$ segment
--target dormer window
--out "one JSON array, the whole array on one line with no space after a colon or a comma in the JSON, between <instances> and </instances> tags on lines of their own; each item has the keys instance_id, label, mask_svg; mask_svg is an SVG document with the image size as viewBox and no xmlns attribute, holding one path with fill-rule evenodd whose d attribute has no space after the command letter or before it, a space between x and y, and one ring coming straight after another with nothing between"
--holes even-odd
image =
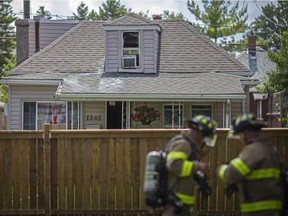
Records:
<instances>
[{"instance_id":1,"label":"dormer window","mask_svg":"<svg viewBox=\"0 0 288 216\"><path fill-rule=\"evenodd\" d=\"M134 68L139 67L140 63L140 59L139 56L140 52L139 45L139 32L123 32L123 44L122 51L123 49L122 62L122 67L125 68Z\"/></svg>"}]
</instances>

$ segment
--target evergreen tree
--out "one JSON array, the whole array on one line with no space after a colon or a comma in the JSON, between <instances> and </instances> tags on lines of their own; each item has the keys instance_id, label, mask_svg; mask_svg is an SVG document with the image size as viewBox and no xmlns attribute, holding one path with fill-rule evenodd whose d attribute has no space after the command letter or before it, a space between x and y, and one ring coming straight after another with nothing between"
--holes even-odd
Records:
<instances>
[{"instance_id":1,"label":"evergreen tree","mask_svg":"<svg viewBox=\"0 0 288 216\"><path fill-rule=\"evenodd\" d=\"M280 33L288 29L288 1L277 0L277 3L270 3L264 6L260 9L262 13L255 20L252 24L251 24L254 30L254 34L257 36L258 44L261 47L266 50L272 50L270 49L278 50L280 46ZM257 7L258 6L256 1L255 3Z\"/></svg>"},{"instance_id":2,"label":"evergreen tree","mask_svg":"<svg viewBox=\"0 0 288 216\"><path fill-rule=\"evenodd\" d=\"M280 44L279 48L277 52L272 51L268 51L268 55L270 60L276 63L276 69L268 73L266 78L263 83L263 86L259 87L259 90L264 93L274 93L282 91L284 91L287 96L288 94L288 31L286 31L280 34Z\"/></svg>"},{"instance_id":3,"label":"evergreen tree","mask_svg":"<svg viewBox=\"0 0 288 216\"><path fill-rule=\"evenodd\" d=\"M77 14L73 13L73 15L75 20L87 20L88 18L89 9L88 8L84 2L81 2L79 6L77 8Z\"/></svg>"},{"instance_id":4,"label":"evergreen tree","mask_svg":"<svg viewBox=\"0 0 288 216\"><path fill-rule=\"evenodd\" d=\"M36 15L40 17L40 19L42 19L51 20L52 18L52 16L50 12L46 10L45 10L44 6L40 6L36 13Z\"/></svg>"},{"instance_id":5,"label":"evergreen tree","mask_svg":"<svg viewBox=\"0 0 288 216\"><path fill-rule=\"evenodd\" d=\"M234 2L233 4L228 0L202 0L203 8L204 6L204 11L201 11L199 5L195 3L195 0L187 0L187 6L189 11L194 15L196 19L202 22L202 24L195 24L193 25L210 38L215 40L213 42L217 43L218 38L223 38L233 36L238 33L244 33L247 27L246 23L248 19L247 6L248 8L246 1L242 2L242 6L239 5L239 1ZM232 42L235 43L235 41Z\"/></svg>"},{"instance_id":6,"label":"evergreen tree","mask_svg":"<svg viewBox=\"0 0 288 216\"><path fill-rule=\"evenodd\" d=\"M14 51L16 47L15 34L14 26L12 25L16 19L16 17L12 10L12 6L10 5L11 1L12 0L1 0L0 3L0 39L1 37L0 44L0 77L8 75L5 73L14 67L15 67L16 57L15 59L15 54L12 52ZM0 101L8 102L7 101L7 90L2 84L0 87Z\"/></svg>"},{"instance_id":7,"label":"evergreen tree","mask_svg":"<svg viewBox=\"0 0 288 216\"><path fill-rule=\"evenodd\" d=\"M97 20L112 20L118 18L127 14L131 12L131 8L128 9L124 6L126 5L121 5L120 0L116 1L117 0L106 0L106 3L102 3L102 5L103 6L99 7L99 11L96 17Z\"/></svg>"},{"instance_id":8,"label":"evergreen tree","mask_svg":"<svg viewBox=\"0 0 288 216\"><path fill-rule=\"evenodd\" d=\"M178 19L183 20L185 19L184 15L180 12L181 13L177 13L177 14L172 11L164 10L163 13L163 19Z\"/></svg>"}]
</instances>

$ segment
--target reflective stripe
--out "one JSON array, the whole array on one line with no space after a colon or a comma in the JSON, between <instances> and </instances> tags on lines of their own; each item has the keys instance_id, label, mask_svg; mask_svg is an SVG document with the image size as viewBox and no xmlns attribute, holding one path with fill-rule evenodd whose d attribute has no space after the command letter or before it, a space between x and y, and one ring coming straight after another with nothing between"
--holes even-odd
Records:
<instances>
[{"instance_id":1,"label":"reflective stripe","mask_svg":"<svg viewBox=\"0 0 288 216\"><path fill-rule=\"evenodd\" d=\"M240 204L241 212L252 212L266 210L280 210L282 207L282 202L277 200L272 200L268 201L262 201L250 203Z\"/></svg>"},{"instance_id":2,"label":"reflective stripe","mask_svg":"<svg viewBox=\"0 0 288 216\"><path fill-rule=\"evenodd\" d=\"M272 178L279 179L280 177L280 169L276 168L270 168L266 169L261 169L253 171L248 175L244 178L249 179L261 179Z\"/></svg>"},{"instance_id":3,"label":"reflective stripe","mask_svg":"<svg viewBox=\"0 0 288 216\"><path fill-rule=\"evenodd\" d=\"M187 159L187 155L183 152L177 151L171 151L167 156L167 161L168 161L172 159L179 158L183 160L186 160Z\"/></svg>"},{"instance_id":4,"label":"reflective stripe","mask_svg":"<svg viewBox=\"0 0 288 216\"><path fill-rule=\"evenodd\" d=\"M184 162L181 174L182 177L189 176L191 173L193 165L193 162L189 161L185 160L187 161L184 161Z\"/></svg>"},{"instance_id":5,"label":"reflective stripe","mask_svg":"<svg viewBox=\"0 0 288 216\"><path fill-rule=\"evenodd\" d=\"M218 177L219 175L220 179L222 179L223 182L224 180L224 174L228 167L228 166L229 165L225 164L221 166L219 170Z\"/></svg>"},{"instance_id":6,"label":"reflective stripe","mask_svg":"<svg viewBox=\"0 0 288 216\"><path fill-rule=\"evenodd\" d=\"M243 161L240 158L236 158L232 160L231 163L240 173L240 174L244 176L250 172L250 170Z\"/></svg>"},{"instance_id":7,"label":"reflective stripe","mask_svg":"<svg viewBox=\"0 0 288 216\"><path fill-rule=\"evenodd\" d=\"M195 198L196 197L183 194L177 193L175 195L185 204L189 205L193 205L195 202Z\"/></svg>"}]
</instances>

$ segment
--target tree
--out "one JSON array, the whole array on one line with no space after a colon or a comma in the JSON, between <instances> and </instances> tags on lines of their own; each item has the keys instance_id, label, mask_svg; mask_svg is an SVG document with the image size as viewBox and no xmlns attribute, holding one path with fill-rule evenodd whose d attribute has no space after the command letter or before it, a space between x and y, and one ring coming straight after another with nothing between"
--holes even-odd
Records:
<instances>
[{"instance_id":1,"label":"tree","mask_svg":"<svg viewBox=\"0 0 288 216\"><path fill-rule=\"evenodd\" d=\"M46 10L45 10L44 6L40 6L36 13L36 15L40 17L40 19L51 20L52 18L52 16L50 12Z\"/></svg>"},{"instance_id":2,"label":"tree","mask_svg":"<svg viewBox=\"0 0 288 216\"><path fill-rule=\"evenodd\" d=\"M284 91L287 96L288 94L288 31L286 31L280 34L280 44L279 48L277 52L272 51L268 51L268 55L270 60L276 63L276 69L267 73L267 76L263 83L264 84L257 89L264 93L274 93L282 91Z\"/></svg>"},{"instance_id":3,"label":"tree","mask_svg":"<svg viewBox=\"0 0 288 216\"><path fill-rule=\"evenodd\" d=\"M193 25L210 38L213 39L216 44L219 37L220 38L236 35L234 34L246 32L245 31L247 27L246 23L248 19L247 7L247 3L244 1L240 9L239 0L232 4L229 0L202 0L203 8L204 6L204 11L201 11L199 5L193 0L188 0L187 3L188 10L195 16L196 20L200 20L203 24L195 24Z\"/></svg>"},{"instance_id":4,"label":"tree","mask_svg":"<svg viewBox=\"0 0 288 216\"><path fill-rule=\"evenodd\" d=\"M73 13L74 19L77 20L86 20L89 12L88 10L89 10L85 3L83 2L81 2L79 6L77 8L77 14Z\"/></svg>"},{"instance_id":5,"label":"tree","mask_svg":"<svg viewBox=\"0 0 288 216\"><path fill-rule=\"evenodd\" d=\"M181 12L176 14L172 11L164 10L163 13L163 19L177 19L184 20L185 18L183 14Z\"/></svg>"},{"instance_id":6,"label":"tree","mask_svg":"<svg viewBox=\"0 0 288 216\"><path fill-rule=\"evenodd\" d=\"M15 35L14 26L12 25L16 19L16 17L12 10L12 6L10 5L11 1L5 0L7 1L4 0L0 1L0 39L1 37L0 44L0 78L7 75L6 72L11 69L15 66L15 54L13 54L13 51L16 47ZM7 90L4 86L0 86L0 100L6 102L7 102ZM3 98L4 96L5 100Z\"/></svg>"},{"instance_id":7,"label":"tree","mask_svg":"<svg viewBox=\"0 0 288 216\"><path fill-rule=\"evenodd\" d=\"M99 11L96 17L96 20L112 20L118 18L127 14L131 12L131 8L128 9L124 6L126 5L121 5L120 0L116 1L117 0L106 0L106 4L105 1L100 8L99 6Z\"/></svg>"},{"instance_id":8,"label":"tree","mask_svg":"<svg viewBox=\"0 0 288 216\"><path fill-rule=\"evenodd\" d=\"M270 3L266 5L261 8L262 13L255 20L251 25L257 38L259 46L266 50L275 49L273 50L278 50L280 46L280 34L287 29L288 23L288 1L277 0L277 3ZM258 6L256 1L255 3L257 7Z\"/></svg>"}]
</instances>

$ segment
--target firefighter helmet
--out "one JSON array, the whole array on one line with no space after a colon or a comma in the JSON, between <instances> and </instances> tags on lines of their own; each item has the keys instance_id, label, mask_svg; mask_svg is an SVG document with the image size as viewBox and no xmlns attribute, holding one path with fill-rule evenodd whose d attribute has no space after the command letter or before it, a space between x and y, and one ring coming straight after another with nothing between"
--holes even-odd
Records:
<instances>
[{"instance_id":1,"label":"firefighter helmet","mask_svg":"<svg viewBox=\"0 0 288 216\"><path fill-rule=\"evenodd\" d=\"M257 120L256 116L252 113L245 113L240 115L232 122L232 126L233 134L236 135L246 130L250 130L257 131L262 130L260 129L266 126L262 120Z\"/></svg>"},{"instance_id":2,"label":"firefighter helmet","mask_svg":"<svg viewBox=\"0 0 288 216\"><path fill-rule=\"evenodd\" d=\"M216 122L211 119L210 117L203 115L196 115L190 119L188 124L189 128L193 128L202 131L202 132L205 137L209 137L213 136L216 132Z\"/></svg>"},{"instance_id":3,"label":"firefighter helmet","mask_svg":"<svg viewBox=\"0 0 288 216\"><path fill-rule=\"evenodd\" d=\"M204 144L211 147L215 146L217 140L216 127L216 122L214 121L209 117L204 115L196 115L189 120L188 124L189 128L193 128L198 130L202 132L204 137L203 140Z\"/></svg>"}]
</instances>

